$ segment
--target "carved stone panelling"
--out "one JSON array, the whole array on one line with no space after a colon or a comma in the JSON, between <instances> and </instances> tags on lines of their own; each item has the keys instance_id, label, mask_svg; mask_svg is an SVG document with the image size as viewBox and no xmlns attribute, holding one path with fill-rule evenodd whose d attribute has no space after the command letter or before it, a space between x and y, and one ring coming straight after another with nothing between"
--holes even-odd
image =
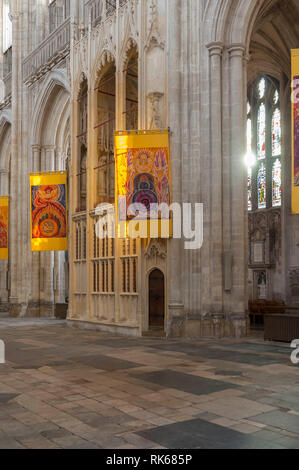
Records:
<instances>
[{"instance_id":1,"label":"carved stone panelling","mask_svg":"<svg viewBox=\"0 0 299 470\"><path fill-rule=\"evenodd\" d=\"M167 257L167 245L165 240L154 239L149 242L145 252L145 256L147 259L157 257L161 257L159 258L166 259Z\"/></svg>"}]
</instances>

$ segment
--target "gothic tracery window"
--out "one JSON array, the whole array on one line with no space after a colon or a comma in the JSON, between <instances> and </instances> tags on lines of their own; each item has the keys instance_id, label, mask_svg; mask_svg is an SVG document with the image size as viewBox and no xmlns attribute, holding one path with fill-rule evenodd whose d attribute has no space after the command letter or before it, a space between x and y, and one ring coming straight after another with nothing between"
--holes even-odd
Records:
<instances>
[{"instance_id":1,"label":"gothic tracery window","mask_svg":"<svg viewBox=\"0 0 299 470\"><path fill-rule=\"evenodd\" d=\"M248 166L248 210L260 210L272 207L280 207L282 200L282 183L281 150L282 145L281 122L280 99L278 85L275 80L269 77L261 77L253 86L249 91L249 99L247 111L247 155L255 154L254 163L251 157Z\"/></svg>"}]
</instances>

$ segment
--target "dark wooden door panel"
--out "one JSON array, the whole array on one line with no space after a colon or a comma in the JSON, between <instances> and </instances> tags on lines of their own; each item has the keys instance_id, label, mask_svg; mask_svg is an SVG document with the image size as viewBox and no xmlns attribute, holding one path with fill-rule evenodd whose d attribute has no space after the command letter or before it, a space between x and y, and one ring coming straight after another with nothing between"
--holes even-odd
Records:
<instances>
[{"instance_id":1,"label":"dark wooden door panel","mask_svg":"<svg viewBox=\"0 0 299 470\"><path fill-rule=\"evenodd\" d=\"M165 296L164 277L163 273L159 270L154 270L151 274L149 278L149 328L164 328L165 308Z\"/></svg>"}]
</instances>

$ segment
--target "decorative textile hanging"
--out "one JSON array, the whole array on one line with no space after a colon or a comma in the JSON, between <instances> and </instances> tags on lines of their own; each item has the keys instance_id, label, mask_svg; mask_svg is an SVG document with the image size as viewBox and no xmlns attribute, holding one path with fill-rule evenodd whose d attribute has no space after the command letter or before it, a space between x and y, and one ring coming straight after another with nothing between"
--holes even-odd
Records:
<instances>
[{"instance_id":1,"label":"decorative textile hanging","mask_svg":"<svg viewBox=\"0 0 299 470\"><path fill-rule=\"evenodd\" d=\"M292 162L293 162L292 169L293 167L292 176L292 212L295 214L299 214L299 49L295 49L297 50L292 50L292 79L293 81L292 98L292 148L293 155Z\"/></svg>"},{"instance_id":2,"label":"decorative textile hanging","mask_svg":"<svg viewBox=\"0 0 299 470\"><path fill-rule=\"evenodd\" d=\"M171 214L169 210L171 203L171 179L169 145L169 130L162 131L140 131L116 132L115 141L116 157L116 201L118 228L118 234L121 239L130 236L130 227L134 226L130 222L138 220L138 238L170 238L172 229L171 224ZM163 204L163 210L160 209Z\"/></svg>"},{"instance_id":3,"label":"decorative textile hanging","mask_svg":"<svg viewBox=\"0 0 299 470\"><path fill-rule=\"evenodd\" d=\"M7 260L8 258L8 241L9 219L9 197L0 197L0 260Z\"/></svg>"},{"instance_id":4,"label":"decorative textile hanging","mask_svg":"<svg viewBox=\"0 0 299 470\"><path fill-rule=\"evenodd\" d=\"M67 224L67 176L66 172L49 172L51 173L30 174L30 181L31 220L31 247L32 251L68 251Z\"/></svg>"}]
</instances>

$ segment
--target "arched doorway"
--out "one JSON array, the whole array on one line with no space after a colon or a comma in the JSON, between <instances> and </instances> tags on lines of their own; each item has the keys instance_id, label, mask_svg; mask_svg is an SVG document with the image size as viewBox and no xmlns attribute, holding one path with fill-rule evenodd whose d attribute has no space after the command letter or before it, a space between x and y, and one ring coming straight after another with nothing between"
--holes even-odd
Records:
<instances>
[{"instance_id":1,"label":"arched doorway","mask_svg":"<svg viewBox=\"0 0 299 470\"><path fill-rule=\"evenodd\" d=\"M165 283L164 274L159 269L155 269L150 273L149 280L149 329L164 329L165 325Z\"/></svg>"}]
</instances>

